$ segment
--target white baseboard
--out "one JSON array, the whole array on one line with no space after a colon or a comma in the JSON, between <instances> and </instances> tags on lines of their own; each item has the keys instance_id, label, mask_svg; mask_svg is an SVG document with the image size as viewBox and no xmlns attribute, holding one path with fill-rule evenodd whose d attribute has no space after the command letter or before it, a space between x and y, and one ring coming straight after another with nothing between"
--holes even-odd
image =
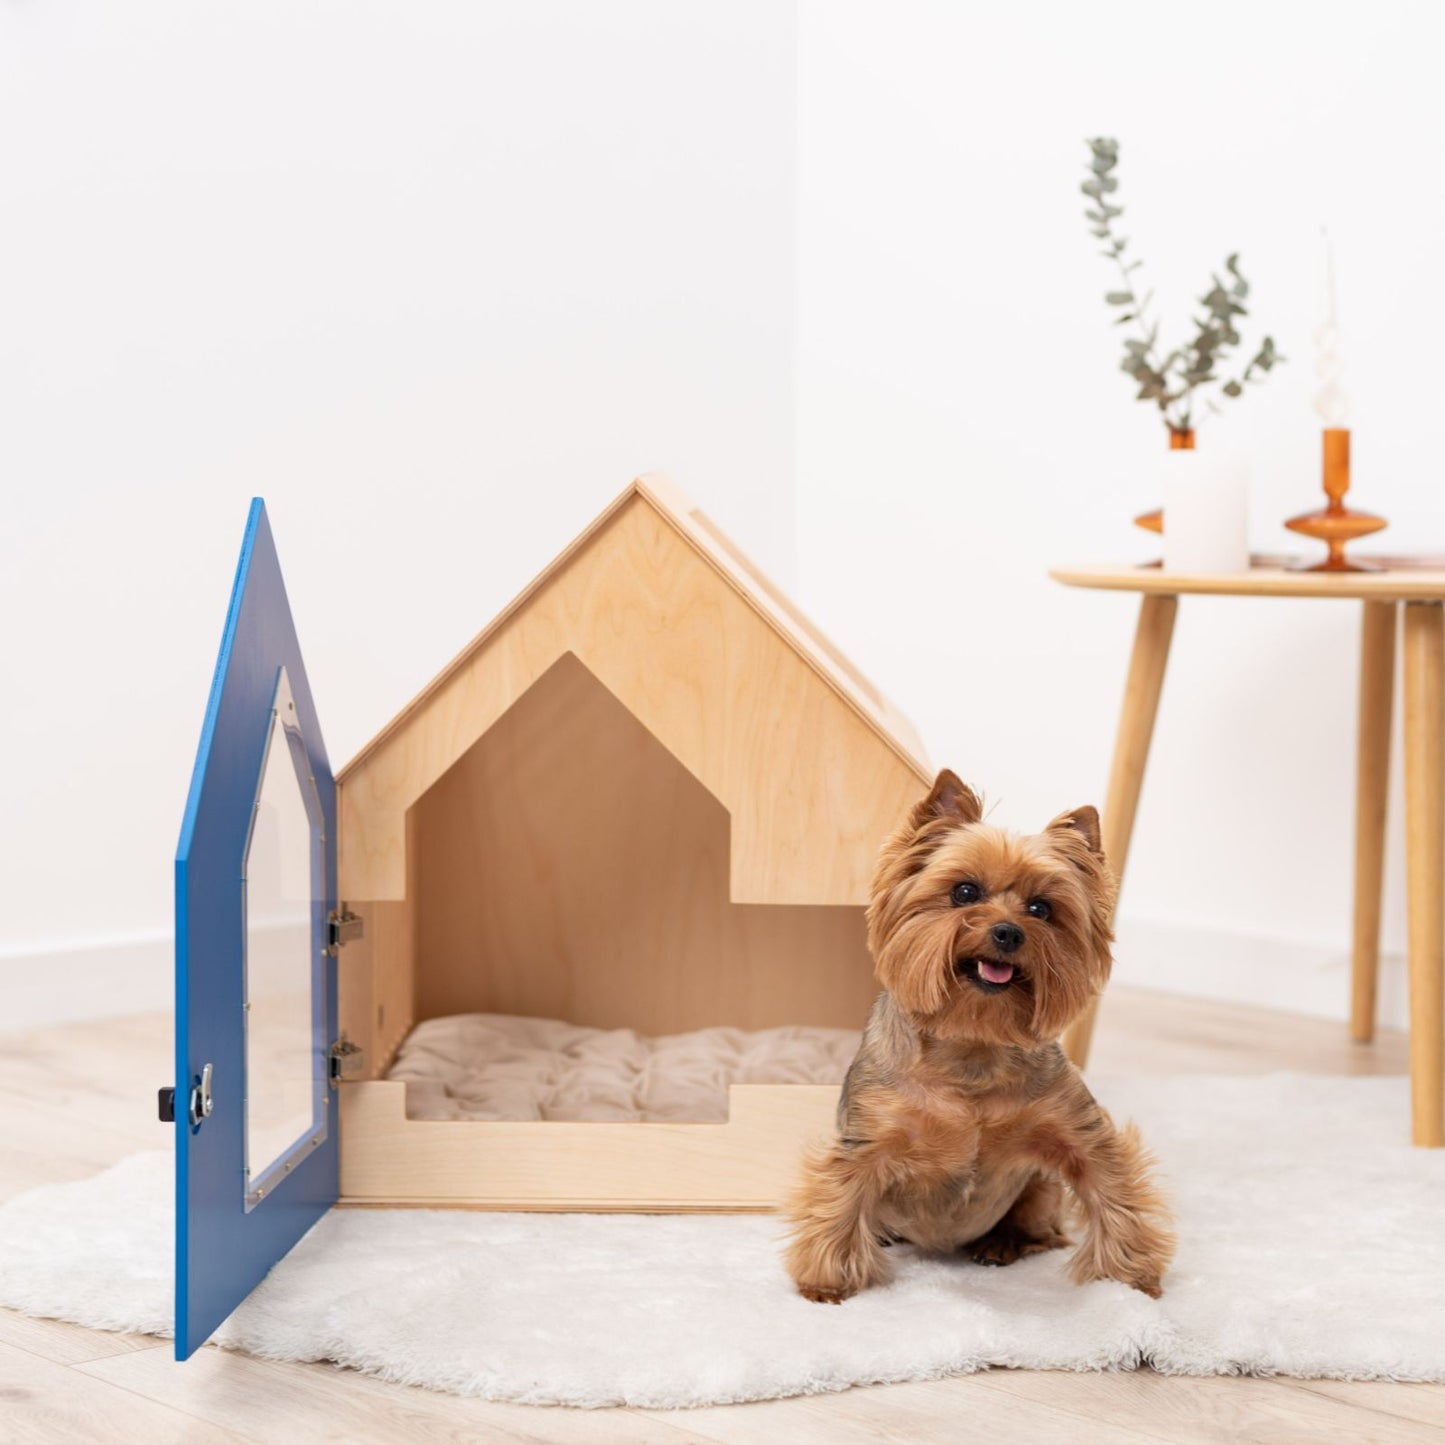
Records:
<instances>
[{"instance_id":1,"label":"white baseboard","mask_svg":"<svg viewBox=\"0 0 1445 1445\"><path fill-rule=\"evenodd\" d=\"M0 953L0 1033L55 1024L167 1010L173 1007L173 943L170 934L160 934L75 943L34 951Z\"/></svg>"},{"instance_id":2,"label":"white baseboard","mask_svg":"<svg viewBox=\"0 0 1445 1445\"><path fill-rule=\"evenodd\" d=\"M1349 1018L1349 946L1260 937L1170 921L1124 916L1119 919L1114 979L1120 983L1195 997L1235 1001L1323 1018ZM24 953L0 953L0 1032L67 1022L165 1010L173 1005L173 956L171 936L160 935L100 941ZM1381 959L1379 1024L1404 1029L1408 1020L1405 960L1396 953Z\"/></svg>"},{"instance_id":3,"label":"white baseboard","mask_svg":"<svg viewBox=\"0 0 1445 1445\"><path fill-rule=\"evenodd\" d=\"M1334 944L1241 934L1194 924L1122 915L1118 921L1114 980L1124 984L1195 997L1233 1001L1323 1018L1348 1020L1350 1003L1350 941ZM1407 963L1401 954L1389 953L1380 957L1378 1025L1403 1029L1408 1027Z\"/></svg>"}]
</instances>

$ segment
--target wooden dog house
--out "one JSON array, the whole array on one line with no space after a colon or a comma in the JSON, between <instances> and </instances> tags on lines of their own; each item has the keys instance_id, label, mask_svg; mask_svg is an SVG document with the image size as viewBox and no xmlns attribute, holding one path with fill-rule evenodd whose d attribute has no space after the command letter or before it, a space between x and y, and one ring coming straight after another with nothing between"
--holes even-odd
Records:
<instances>
[{"instance_id":1,"label":"wooden dog house","mask_svg":"<svg viewBox=\"0 0 1445 1445\"><path fill-rule=\"evenodd\" d=\"M457 1122L407 1117L407 1084L385 1074L413 1025L447 1014L519 1014L661 1035L718 1025L860 1027L876 991L861 918L877 847L932 778L913 729L710 523L663 478L645 477L632 485L331 782L263 508L254 504L178 856L178 1264L195 1275L178 1293L178 1352L188 1353L329 1203L594 1210L756 1209L776 1206L792 1182L803 1142L830 1126L837 1086L732 1085L726 1123ZM292 1009L291 1057L310 1072L293 1096L303 1133L262 1169L248 1119L223 1112L259 1108L265 951L254 941L262 906L243 895L265 876L261 799L278 769L313 840L307 899L290 926L310 933L308 992ZM245 1237L218 1263L211 1241Z\"/></svg>"}]
</instances>

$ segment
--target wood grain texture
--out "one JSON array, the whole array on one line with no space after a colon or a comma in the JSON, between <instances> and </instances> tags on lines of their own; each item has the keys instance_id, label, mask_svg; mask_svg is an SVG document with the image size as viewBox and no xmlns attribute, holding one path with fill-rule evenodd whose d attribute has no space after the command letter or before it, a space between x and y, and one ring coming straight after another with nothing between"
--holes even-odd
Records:
<instances>
[{"instance_id":1,"label":"wood grain texture","mask_svg":"<svg viewBox=\"0 0 1445 1445\"><path fill-rule=\"evenodd\" d=\"M824 905L863 905L876 848L931 777L890 711L754 585L697 520L636 482L598 522L341 773L340 870L343 897L394 900L405 896L405 813L565 654L570 652L694 775L731 815L730 895L735 902Z\"/></svg>"},{"instance_id":2,"label":"wood grain texture","mask_svg":"<svg viewBox=\"0 0 1445 1445\"><path fill-rule=\"evenodd\" d=\"M331 1441L354 1445L388 1442L554 1442L558 1445L615 1445L621 1411L594 1411L498 1404L392 1384L328 1365L269 1361L207 1347L180 1369L161 1348L122 1358L112 1358L81 1367L85 1375L235 1432L260 1445L295 1445L307 1441ZM703 1438L687 1431L685 1414L658 1421L629 1417L625 1437L642 1445L683 1445Z\"/></svg>"},{"instance_id":3,"label":"wood grain texture","mask_svg":"<svg viewBox=\"0 0 1445 1445\"><path fill-rule=\"evenodd\" d=\"M1288 570L1286 557L1260 556L1248 572L1213 574L1182 572L1134 565L1068 566L1051 569L1050 577L1069 586L1167 595L1204 594L1239 596L1307 597L1391 601L1445 599L1445 566L1398 566L1382 572L1329 573Z\"/></svg>"},{"instance_id":4,"label":"wood grain texture","mask_svg":"<svg viewBox=\"0 0 1445 1445\"><path fill-rule=\"evenodd\" d=\"M1104 851L1117 880L1122 884L1177 613L1177 598L1171 595L1147 595L1142 598L1101 822ZM1086 1065L1099 1005L1097 998L1065 1034L1065 1052L1081 1068Z\"/></svg>"},{"instance_id":5,"label":"wood grain texture","mask_svg":"<svg viewBox=\"0 0 1445 1445\"><path fill-rule=\"evenodd\" d=\"M1438 1437L1445 1433L1445 1385L1422 1383L1400 1384L1382 1381L1309 1380L1293 1382L1277 1382L1335 1401L1350 1404L1432 1427Z\"/></svg>"},{"instance_id":6,"label":"wood grain texture","mask_svg":"<svg viewBox=\"0 0 1445 1445\"><path fill-rule=\"evenodd\" d=\"M117 1389L83 1374L80 1366L68 1367L0 1342L0 1439L9 1445L49 1445L53 1442L84 1442L88 1445L130 1445L143 1440L148 1445L220 1445L244 1438L223 1427L208 1424L160 1402Z\"/></svg>"},{"instance_id":7,"label":"wood grain texture","mask_svg":"<svg viewBox=\"0 0 1445 1445\"><path fill-rule=\"evenodd\" d=\"M343 1203L432 1207L461 1205L469 1208L651 1212L765 1210L779 1206L795 1183L804 1146L831 1132L839 1089L827 1085L732 1085L729 1091L729 1118L725 1124L441 1121L406 1118L404 1082L376 1081L343 1085L340 1091L343 1137L341 1190Z\"/></svg>"},{"instance_id":8,"label":"wood grain texture","mask_svg":"<svg viewBox=\"0 0 1445 1445\"><path fill-rule=\"evenodd\" d=\"M1364 1042L1373 1036L1376 1015L1381 908L1397 624L1397 607L1395 603L1366 601L1362 608L1361 654L1358 712L1351 1018L1351 1036Z\"/></svg>"},{"instance_id":9,"label":"wood grain texture","mask_svg":"<svg viewBox=\"0 0 1445 1445\"><path fill-rule=\"evenodd\" d=\"M30 1317L7 1310L0 1310L0 1343L63 1365L81 1364L115 1355L155 1348L153 1337L129 1333L95 1331L62 1321Z\"/></svg>"},{"instance_id":10,"label":"wood grain texture","mask_svg":"<svg viewBox=\"0 0 1445 1445\"><path fill-rule=\"evenodd\" d=\"M398 901L343 900L364 919L364 935L342 947L338 963L339 1028L343 1034L364 1051L358 1078L382 1078L404 1039L416 1022L415 907L411 897Z\"/></svg>"},{"instance_id":11,"label":"wood grain texture","mask_svg":"<svg viewBox=\"0 0 1445 1445\"><path fill-rule=\"evenodd\" d=\"M1414 1143L1425 1147L1445 1147L1445 925L1445 767L1445 610L1440 605L1415 603L1405 607L1403 635L1404 671L1404 718L1412 1114Z\"/></svg>"},{"instance_id":12,"label":"wood grain texture","mask_svg":"<svg viewBox=\"0 0 1445 1445\"><path fill-rule=\"evenodd\" d=\"M1445 1387L1388 1383L1159 1377L1150 1373L1064 1374L1000 1371L931 1383L860 1389L793 1402L782 1416L763 1405L644 1416L628 1409L581 1412L499 1405L391 1385L324 1365L273 1364L207 1348L180 1368L158 1340L137 1352L137 1338L30 1320L0 1310L0 1341L29 1356L7 1383L24 1393L0 1398L1 1438L36 1445L72 1445L76 1441L326 1440L373 1441L525 1440L543 1445L622 1441L651 1445L700 1440L954 1441L979 1433L1001 1445L1031 1445L1041 1439L1109 1441L1128 1438L1211 1440L1229 1423L1244 1441L1434 1441L1445 1424ZM171 1068L171 1020L156 1014L0 1036L0 1192L71 1178L160 1141L166 1130L153 1122L151 1086ZM1338 1023L1215 1001L1189 999L1124 987L1112 990L1095 1042L1094 1063L1101 1072L1404 1072L1407 1046L1404 1034L1382 1029L1371 1044L1353 1044ZM47 1149L11 1147L24 1120L48 1096ZM1032 1396L984 1408L988 1430L972 1429L980 1392L1003 1389ZM1279 1391L1280 1409L1258 1399L1261 1386ZM105 1359L121 1350L143 1357L133 1366ZM106 1361L83 1375L74 1364Z\"/></svg>"},{"instance_id":13,"label":"wood grain texture","mask_svg":"<svg viewBox=\"0 0 1445 1445\"><path fill-rule=\"evenodd\" d=\"M884 1441L904 1445L956 1445L969 1441L1067 1442L1071 1445L1139 1445L1165 1438L1143 1429L1143 1419L1127 1425L1097 1420L1066 1407L1005 1395L986 1387L983 1374L942 1381L919 1381L829 1395L756 1402L686 1411L688 1428L719 1445L852 1445ZM655 1420L676 1418L672 1413L640 1412Z\"/></svg>"},{"instance_id":14,"label":"wood grain texture","mask_svg":"<svg viewBox=\"0 0 1445 1445\"><path fill-rule=\"evenodd\" d=\"M340 775L339 894L365 921L365 938L343 950L339 972L342 1027L365 1051L365 1077L378 1080L414 1020L470 1011L508 1012L661 1035L712 1026L861 1025L876 992L861 919L877 847L931 780L907 722L686 499L657 478L637 482ZM506 1160L486 1124L449 1124L447 1149L414 1154L419 1133L369 1109L354 1110L343 1144L343 1191L359 1198L448 1199L486 1207L545 1207L549 1199L747 1207L777 1198L776 1160L798 1140L792 1109L781 1105L749 1116L732 1134L689 1134L686 1148L638 1143L611 1155L577 1125L566 1140L549 1124ZM468 1161L481 1193L459 1196L446 1160ZM570 1150L551 1159L559 1180L549 1194L544 1163L547 1148ZM617 1171L629 1159L645 1172L624 1188ZM499 1196L496 1180L513 1179L521 1193ZM615 1125L594 1136L616 1146Z\"/></svg>"},{"instance_id":15,"label":"wood grain texture","mask_svg":"<svg viewBox=\"0 0 1445 1445\"><path fill-rule=\"evenodd\" d=\"M474 1011L554 1018L585 1026L634 1029L655 1036L720 1025L753 1029L792 1024L859 1028L877 995L861 907L733 904L729 897L729 815L715 797L570 653L562 658L418 802L411 813L417 960L416 1016L419 1020Z\"/></svg>"},{"instance_id":16,"label":"wood grain texture","mask_svg":"<svg viewBox=\"0 0 1445 1445\"><path fill-rule=\"evenodd\" d=\"M1144 1428L1158 1439L1237 1445L1243 1442L1350 1440L1402 1445L1420 1438L1416 1427L1358 1401L1341 1401L1351 1413L1342 1413L1340 1407L1273 1378L1165 1377L1146 1370L1129 1374L1125 1388L1114 1389L1115 1378L1104 1374L1073 1376L1058 1372L991 1371L979 1378L989 1389L1023 1400L1070 1410L1116 1428Z\"/></svg>"}]
</instances>

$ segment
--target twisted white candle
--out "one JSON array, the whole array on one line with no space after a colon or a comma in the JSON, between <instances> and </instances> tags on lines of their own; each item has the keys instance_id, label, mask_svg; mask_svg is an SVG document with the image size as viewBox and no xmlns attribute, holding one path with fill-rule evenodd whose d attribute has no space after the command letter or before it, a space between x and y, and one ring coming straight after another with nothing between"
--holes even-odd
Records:
<instances>
[{"instance_id":1,"label":"twisted white candle","mask_svg":"<svg viewBox=\"0 0 1445 1445\"><path fill-rule=\"evenodd\" d=\"M1345 369L1340 347L1333 246L1327 230L1325 230L1325 278L1322 320L1315 333L1316 350L1314 371L1321 385L1315 396L1315 409L1328 428L1345 427L1348 410L1348 397L1340 383Z\"/></svg>"}]
</instances>

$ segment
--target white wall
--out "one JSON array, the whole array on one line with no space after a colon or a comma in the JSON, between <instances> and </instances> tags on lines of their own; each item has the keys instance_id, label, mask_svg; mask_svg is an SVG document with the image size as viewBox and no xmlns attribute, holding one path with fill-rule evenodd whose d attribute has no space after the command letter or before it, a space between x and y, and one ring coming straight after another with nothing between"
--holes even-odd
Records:
<instances>
[{"instance_id":1,"label":"white wall","mask_svg":"<svg viewBox=\"0 0 1445 1445\"><path fill-rule=\"evenodd\" d=\"M1027 827L1102 793L1136 605L1124 597L1061 590L1043 575L1053 561L1145 558L1155 549L1128 519L1157 501L1162 429L1116 369L1119 343L1101 296L1114 280L1082 221L1085 135L1119 136L1123 225L1175 327L1228 251L1238 249L1254 288L1252 325L1270 329L1291 363L1199 431L1202 452L1242 451L1253 465L1256 546L1292 546L1279 521L1318 503L1319 423L1310 409L1323 224L1334 235L1355 443L1356 504L1388 515L1393 549L1445 551L1445 490L1433 419L1439 408L1445 194L1436 182L1445 134L1437 72L1445 13L1423 4L1157 6L873 4L804 0L801 13L800 248L800 531L803 602L919 724L935 757L986 787L1001 820ZM1349 920L1357 615L1351 604L1184 601L1122 906L1121 977L1342 1013ZM1404 946L1398 795L1388 863L1387 943ZM1399 960L1391 961L1386 1011L1400 1018Z\"/></svg>"},{"instance_id":2,"label":"white wall","mask_svg":"<svg viewBox=\"0 0 1445 1445\"><path fill-rule=\"evenodd\" d=\"M917 720L933 754L987 787L1003 819L1026 827L1102 791L1134 610L1127 598L1063 592L1042 575L1052 560L1149 554L1127 518L1158 499L1159 426L1129 395L1101 294L1111 283L1081 220L1084 134L1120 135L1126 228L1174 318L1229 248L1241 249L1258 308L1292 362L1199 437L1202 450L1242 449L1255 467L1258 544L1288 543L1274 523L1316 501L1318 433L1309 407L1321 222L1336 236L1361 504L1387 513L1397 548L1445 544L1445 503L1434 442L1445 208L1435 176L1444 135L1433 70L1443 22L1426 4L1209 7L820 3L730 3L257 4L242 8L142 3L0 6L0 677L0 962L8 1017L63 990L76 1013L159 1003L168 926L171 856L248 496L267 494L333 760L346 758L637 470L671 470ZM1196 601L1184 605L1125 897L1121 975L1339 1011L1348 918L1356 617L1349 606ZM1403 944L1397 799L1385 934Z\"/></svg>"},{"instance_id":3,"label":"white wall","mask_svg":"<svg viewBox=\"0 0 1445 1445\"><path fill-rule=\"evenodd\" d=\"M249 4L141 3L0 6L0 617L0 953L13 961L0 1020L18 1018L64 972L67 1009L81 1013L162 1002L174 845L249 496L266 495L333 763L342 762L638 471L666 469L787 586L795 580L793 389L796 11L760 0L701 7L646 0L593 3Z\"/></svg>"}]
</instances>

